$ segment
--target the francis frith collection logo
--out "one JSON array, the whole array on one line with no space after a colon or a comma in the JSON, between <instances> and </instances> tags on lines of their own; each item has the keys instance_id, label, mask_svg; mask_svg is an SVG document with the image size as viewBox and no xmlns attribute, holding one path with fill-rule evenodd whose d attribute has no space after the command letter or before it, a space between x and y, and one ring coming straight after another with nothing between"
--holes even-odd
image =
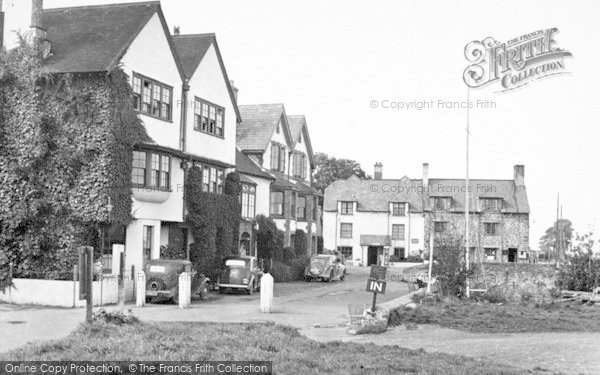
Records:
<instances>
[{"instance_id":1,"label":"the francis frith collection logo","mask_svg":"<svg viewBox=\"0 0 600 375\"><path fill-rule=\"evenodd\" d=\"M499 91L507 91L521 87L541 78L567 73L564 58L572 55L570 51L559 48L555 38L558 32L557 28L544 29L520 36L503 43L498 41L491 37L486 38L481 41L470 42L465 48L464 55L471 64L465 70L463 76L464 82L470 87L475 88L497 83L501 86Z\"/></svg>"}]
</instances>

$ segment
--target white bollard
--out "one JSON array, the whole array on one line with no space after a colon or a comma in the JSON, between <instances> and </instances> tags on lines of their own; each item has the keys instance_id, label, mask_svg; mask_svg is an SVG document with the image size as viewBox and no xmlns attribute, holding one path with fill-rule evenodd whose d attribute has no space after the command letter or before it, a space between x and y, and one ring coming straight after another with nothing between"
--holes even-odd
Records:
<instances>
[{"instance_id":1,"label":"white bollard","mask_svg":"<svg viewBox=\"0 0 600 375\"><path fill-rule=\"evenodd\" d=\"M263 313L271 313L273 304L273 288L274 280L272 276L268 273L267 273L262 276L260 283L260 311Z\"/></svg>"},{"instance_id":2,"label":"white bollard","mask_svg":"<svg viewBox=\"0 0 600 375\"><path fill-rule=\"evenodd\" d=\"M191 278L189 273L184 272L179 275L179 293L178 298L179 302L179 309L189 308L191 304Z\"/></svg>"},{"instance_id":3,"label":"white bollard","mask_svg":"<svg viewBox=\"0 0 600 375\"><path fill-rule=\"evenodd\" d=\"M136 285L136 306L138 307L142 307L145 305L146 299L146 276L144 272L139 272L137 276Z\"/></svg>"}]
</instances>

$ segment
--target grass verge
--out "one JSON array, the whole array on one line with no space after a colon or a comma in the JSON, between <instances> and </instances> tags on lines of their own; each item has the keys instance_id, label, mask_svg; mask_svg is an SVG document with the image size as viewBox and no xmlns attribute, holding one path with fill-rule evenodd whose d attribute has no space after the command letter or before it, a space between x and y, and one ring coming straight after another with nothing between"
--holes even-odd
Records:
<instances>
[{"instance_id":1,"label":"grass verge","mask_svg":"<svg viewBox=\"0 0 600 375\"><path fill-rule=\"evenodd\" d=\"M389 324L395 326L405 324L429 324L476 333L485 332L491 333L502 332L508 333L529 332L600 332L600 306L587 305L568 303L534 304L530 303L498 304L451 299L442 301L424 300L415 310L403 306L391 311Z\"/></svg>"},{"instance_id":2,"label":"grass verge","mask_svg":"<svg viewBox=\"0 0 600 375\"><path fill-rule=\"evenodd\" d=\"M65 339L33 344L0 355L0 360L62 360L133 361L148 360L157 361L170 360L207 361L240 360L273 361L273 373L281 374L493 374L545 373L541 371L532 372L470 358L401 348L397 346L382 346L335 342L321 343L310 340L299 334L296 329L272 324L149 323L140 323L128 325L114 325L96 323L92 325L84 325Z\"/></svg>"}]
</instances>

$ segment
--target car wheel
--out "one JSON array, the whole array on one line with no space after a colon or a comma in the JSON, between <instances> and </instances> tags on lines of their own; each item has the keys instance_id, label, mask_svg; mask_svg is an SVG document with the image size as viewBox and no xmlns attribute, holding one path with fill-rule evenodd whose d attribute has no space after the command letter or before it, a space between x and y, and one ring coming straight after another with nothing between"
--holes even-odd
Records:
<instances>
[{"instance_id":1,"label":"car wheel","mask_svg":"<svg viewBox=\"0 0 600 375\"><path fill-rule=\"evenodd\" d=\"M201 300L206 300L209 292L208 287L206 283L204 283L200 288L199 292L198 294Z\"/></svg>"},{"instance_id":2,"label":"car wheel","mask_svg":"<svg viewBox=\"0 0 600 375\"><path fill-rule=\"evenodd\" d=\"M178 296L174 297L173 296L172 300L175 305L178 305L179 300Z\"/></svg>"},{"instance_id":3,"label":"car wheel","mask_svg":"<svg viewBox=\"0 0 600 375\"><path fill-rule=\"evenodd\" d=\"M345 277L345 269L340 277L340 281L344 281Z\"/></svg>"},{"instance_id":4,"label":"car wheel","mask_svg":"<svg viewBox=\"0 0 600 375\"><path fill-rule=\"evenodd\" d=\"M311 282L311 278L310 277L306 277L304 278L306 282Z\"/></svg>"}]
</instances>

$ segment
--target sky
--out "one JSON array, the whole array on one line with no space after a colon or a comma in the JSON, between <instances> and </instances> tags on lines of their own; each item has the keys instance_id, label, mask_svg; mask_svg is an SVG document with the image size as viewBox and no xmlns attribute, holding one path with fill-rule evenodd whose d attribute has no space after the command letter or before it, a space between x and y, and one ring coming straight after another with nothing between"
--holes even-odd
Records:
<instances>
[{"instance_id":1,"label":"sky","mask_svg":"<svg viewBox=\"0 0 600 375\"><path fill-rule=\"evenodd\" d=\"M357 160L370 175L375 162L383 163L383 178L422 178L422 163L428 162L431 178L464 178L466 167L466 135L467 111L459 105L469 97L474 104L479 100L490 103L489 108L470 109L470 178L512 179L514 164L525 164L525 179L530 207L530 246L538 248L538 239L556 219L556 200L559 192L564 216L572 221L577 232L600 231L599 160L600 79L597 72L600 52L596 45L600 30L600 2L591 0L571 1L451 1L333 0L317 1L259 0L163 0L162 5L169 27L180 26L182 34L215 32L229 77L239 90L239 104L284 103L288 114L306 115L314 150L337 157ZM463 72L469 64L464 55L465 46L472 41L492 37L500 41L506 41L534 31L558 27L555 39L559 47L570 51L574 56L564 60L568 73L540 80L518 90L497 93L498 86L468 89L463 80ZM7 19L6 31L9 47L12 42L10 30L28 28L30 0L3 0ZM108 0L45 0L45 8L121 2ZM431 108L389 108L391 103L432 102Z\"/></svg>"}]
</instances>

